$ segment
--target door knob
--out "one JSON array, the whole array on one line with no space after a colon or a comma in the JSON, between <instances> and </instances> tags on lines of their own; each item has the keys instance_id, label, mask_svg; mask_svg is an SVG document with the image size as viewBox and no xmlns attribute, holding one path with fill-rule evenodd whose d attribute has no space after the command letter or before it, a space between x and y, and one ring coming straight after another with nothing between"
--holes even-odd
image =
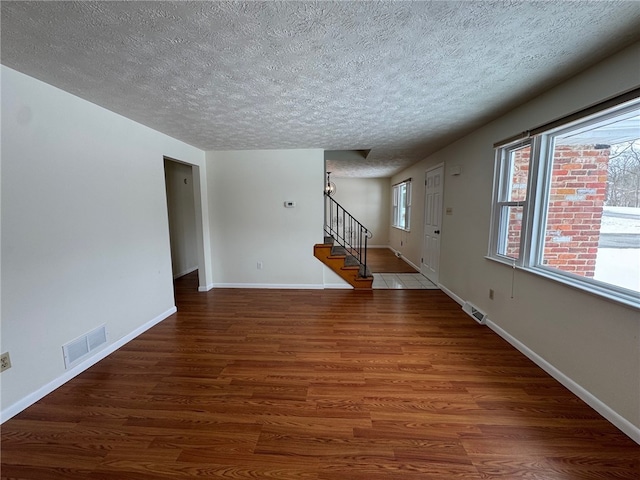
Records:
<instances>
[{"instance_id":1,"label":"door knob","mask_svg":"<svg viewBox=\"0 0 640 480\"><path fill-rule=\"evenodd\" d=\"M440 234L440 230L436 230L435 232L434 230L434 234Z\"/></svg>"}]
</instances>

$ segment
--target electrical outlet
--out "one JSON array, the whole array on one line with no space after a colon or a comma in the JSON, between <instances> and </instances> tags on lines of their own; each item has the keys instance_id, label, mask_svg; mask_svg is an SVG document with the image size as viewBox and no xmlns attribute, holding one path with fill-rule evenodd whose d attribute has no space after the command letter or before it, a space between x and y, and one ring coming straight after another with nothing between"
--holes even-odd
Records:
<instances>
[{"instance_id":1,"label":"electrical outlet","mask_svg":"<svg viewBox=\"0 0 640 480\"><path fill-rule=\"evenodd\" d=\"M10 368L11 368L11 364L10 357L8 352L6 352L1 355L0 356L0 372L4 371Z\"/></svg>"},{"instance_id":2,"label":"electrical outlet","mask_svg":"<svg viewBox=\"0 0 640 480\"><path fill-rule=\"evenodd\" d=\"M493 289L489 289L489 297L492 301L494 298L494 291Z\"/></svg>"}]
</instances>

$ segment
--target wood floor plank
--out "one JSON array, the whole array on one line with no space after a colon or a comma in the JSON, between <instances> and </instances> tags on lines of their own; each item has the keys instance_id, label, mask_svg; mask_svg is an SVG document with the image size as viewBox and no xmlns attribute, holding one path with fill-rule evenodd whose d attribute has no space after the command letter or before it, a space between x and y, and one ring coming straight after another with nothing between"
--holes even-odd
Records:
<instances>
[{"instance_id":1,"label":"wood floor plank","mask_svg":"<svg viewBox=\"0 0 640 480\"><path fill-rule=\"evenodd\" d=\"M639 480L640 447L490 330L474 322L448 297L438 290L317 291L313 290L216 290L198 294L196 273L176 281L177 312L4 424L1 433L1 479L55 480L60 479L125 480L192 478L307 480L520 479L551 480Z\"/></svg>"},{"instance_id":2,"label":"wood floor plank","mask_svg":"<svg viewBox=\"0 0 640 480\"><path fill-rule=\"evenodd\" d=\"M396 256L390 248L367 248L367 265L372 273L416 273L418 271L401 258Z\"/></svg>"}]
</instances>

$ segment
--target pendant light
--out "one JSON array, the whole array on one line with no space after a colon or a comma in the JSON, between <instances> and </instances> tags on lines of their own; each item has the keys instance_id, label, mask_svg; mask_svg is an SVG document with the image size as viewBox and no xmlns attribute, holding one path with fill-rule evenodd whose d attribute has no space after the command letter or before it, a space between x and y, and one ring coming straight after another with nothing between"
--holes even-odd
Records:
<instances>
[{"instance_id":1,"label":"pendant light","mask_svg":"<svg viewBox=\"0 0 640 480\"><path fill-rule=\"evenodd\" d=\"M335 183L331 182L330 179L330 173L332 172L326 172L327 174L327 179L326 184L324 190L325 195L332 196L336 191L336 187Z\"/></svg>"}]
</instances>

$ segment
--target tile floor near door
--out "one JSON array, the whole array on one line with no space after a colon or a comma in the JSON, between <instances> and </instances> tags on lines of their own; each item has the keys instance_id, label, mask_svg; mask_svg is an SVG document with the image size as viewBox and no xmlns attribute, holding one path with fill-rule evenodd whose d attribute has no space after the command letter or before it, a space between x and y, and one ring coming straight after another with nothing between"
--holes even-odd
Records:
<instances>
[{"instance_id":1,"label":"tile floor near door","mask_svg":"<svg viewBox=\"0 0 640 480\"><path fill-rule=\"evenodd\" d=\"M372 287L374 289L437 289L439 288L420 273L373 273L374 280Z\"/></svg>"}]
</instances>

